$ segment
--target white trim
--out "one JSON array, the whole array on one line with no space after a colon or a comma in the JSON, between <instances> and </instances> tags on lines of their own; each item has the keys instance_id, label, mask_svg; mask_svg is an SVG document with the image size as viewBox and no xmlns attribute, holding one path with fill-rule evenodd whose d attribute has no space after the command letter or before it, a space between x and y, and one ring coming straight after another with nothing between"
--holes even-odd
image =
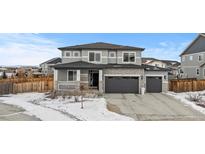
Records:
<instances>
[{"instance_id":1,"label":"white trim","mask_svg":"<svg viewBox=\"0 0 205 154\"><path fill-rule=\"evenodd\" d=\"M116 51L108 51L108 57L111 58L116 58L117 54L116 55ZM112 54L114 53L114 56L112 57L109 55Z\"/></svg>"},{"instance_id":2,"label":"white trim","mask_svg":"<svg viewBox=\"0 0 205 154\"><path fill-rule=\"evenodd\" d=\"M88 62L93 63L102 63L102 51L88 51ZM100 53L100 61L90 61L90 56L89 58L90 53ZM94 57L94 59L95 59L95 58Z\"/></svg>"},{"instance_id":3,"label":"white trim","mask_svg":"<svg viewBox=\"0 0 205 154\"><path fill-rule=\"evenodd\" d=\"M184 54L184 56L194 55L199 54L205 54L205 51L201 51L203 52L192 53L188 54Z\"/></svg>"},{"instance_id":4,"label":"white trim","mask_svg":"<svg viewBox=\"0 0 205 154\"><path fill-rule=\"evenodd\" d=\"M128 76L126 77L133 77L131 76L136 77L140 77L142 75L130 74L104 74L104 76L115 76L113 77L117 76L121 77L120 76L124 77Z\"/></svg>"},{"instance_id":5,"label":"white trim","mask_svg":"<svg viewBox=\"0 0 205 154\"><path fill-rule=\"evenodd\" d=\"M103 75L102 70L99 70L99 81L103 81L102 80Z\"/></svg>"},{"instance_id":6,"label":"white trim","mask_svg":"<svg viewBox=\"0 0 205 154\"><path fill-rule=\"evenodd\" d=\"M189 55L189 60L192 61L193 61L193 55Z\"/></svg>"},{"instance_id":7,"label":"white trim","mask_svg":"<svg viewBox=\"0 0 205 154\"><path fill-rule=\"evenodd\" d=\"M76 76L77 74L76 80L79 81L80 81L80 70L77 70Z\"/></svg>"},{"instance_id":8,"label":"white trim","mask_svg":"<svg viewBox=\"0 0 205 154\"><path fill-rule=\"evenodd\" d=\"M63 56L63 57L67 58L71 58L72 56L72 51L64 51ZM67 56L66 53L70 53L70 56Z\"/></svg>"},{"instance_id":9,"label":"white trim","mask_svg":"<svg viewBox=\"0 0 205 154\"><path fill-rule=\"evenodd\" d=\"M69 78L68 73L70 71L76 71L76 80L72 80L75 82L77 81L77 71L79 70L67 70L67 80L69 82L73 82L69 80L68 79Z\"/></svg>"},{"instance_id":10,"label":"white trim","mask_svg":"<svg viewBox=\"0 0 205 154\"><path fill-rule=\"evenodd\" d=\"M132 63L136 63L136 52L132 52L124 51L122 53L122 63L127 64ZM134 62L131 62L127 61L129 62L124 62L124 54L127 53L128 53L128 55L132 53L134 53L135 59L134 57Z\"/></svg>"},{"instance_id":11,"label":"white trim","mask_svg":"<svg viewBox=\"0 0 205 154\"><path fill-rule=\"evenodd\" d=\"M80 51L73 51L73 56L71 57L75 58L73 57L77 58L80 58L81 56L81 55ZM75 52L76 53L80 54L77 56L75 56Z\"/></svg>"},{"instance_id":12,"label":"white trim","mask_svg":"<svg viewBox=\"0 0 205 154\"><path fill-rule=\"evenodd\" d=\"M87 81L80 81L80 83L90 83Z\"/></svg>"}]
</instances>

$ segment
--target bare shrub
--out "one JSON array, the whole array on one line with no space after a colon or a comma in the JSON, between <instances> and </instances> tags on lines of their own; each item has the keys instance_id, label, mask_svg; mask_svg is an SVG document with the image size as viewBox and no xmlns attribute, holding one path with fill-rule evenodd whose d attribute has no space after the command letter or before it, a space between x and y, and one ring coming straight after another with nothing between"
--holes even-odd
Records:
<instances>
[{"instance_id":1,"label":"bare shrub","mask_svg":"<svg viewBox=\"0 0 205 154\"><path fill-rule=\"evenodd\" d=\"M205 102L203 101L198 101L200 102L195 102L195 104L204 108L205 108Z\"/></svg>"},{"instance_id":2,"label":"bare shrub","mask_svg":"<svg viewBox=\"0 0 205 154\"><path fill-rule=\"evenodd\" d=\"M201 102L202 98L201 94L197 93L191 93L187 95L189 96L185 98L188 100L194 102Z\"/></svg>"}]
</instances>

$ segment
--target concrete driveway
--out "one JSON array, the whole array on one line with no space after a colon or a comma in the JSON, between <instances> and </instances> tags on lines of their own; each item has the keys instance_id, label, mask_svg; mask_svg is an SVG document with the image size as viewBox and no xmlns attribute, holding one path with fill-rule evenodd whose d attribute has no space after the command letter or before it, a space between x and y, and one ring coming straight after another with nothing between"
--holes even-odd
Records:
<instances>
[{"instance_id":1,"label":"concrete driveway","mask_svg":"<svg viewBox=\"0 0 205 154\"><path fill-rule=\"evenodd\" d=\"M4 104L0 102L0 121L37 121L41 120L37 118L36 117L25 114L25 110L21 108L11 105Z\"/></svg>"},{"instance_id":2,"label":"concrete driveway","mask_svg":"<svg viewBox=\"0 0 205 154\"><path fill-rule=\"evenodd\" d=\"M201 120L205 120L205 115L189 107L168 95L160 93L146 93L145 95L141 96L142 95L132 94L105 94L105 97L108 103L108 110L110 105L111 111L113 108L113 111L129 116L135 119L136 120L166 120L187 121L195 120L193 121Z\"/></svg>"}]
</instances>

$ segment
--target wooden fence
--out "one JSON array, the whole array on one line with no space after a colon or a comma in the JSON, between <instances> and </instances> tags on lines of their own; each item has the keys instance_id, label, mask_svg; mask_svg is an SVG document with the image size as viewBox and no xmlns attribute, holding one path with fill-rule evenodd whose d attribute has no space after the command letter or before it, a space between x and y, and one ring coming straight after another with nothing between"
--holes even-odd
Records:
<instances>
[{"instance_id":1,"label":"wooden fence","mask_svg":"<svg viewBox=\"0 0 205 154\"><path fill-rule=\"evenodd\" d=\"M178 80L170 80L169 83L169 89L170 91L179 92L197 91L205 90L205 80L188 79L187 79L182 79Z\"/></svg>"},{"instance_id":2,"label":"wooden fence","mask_svg":"<svg viewBox=\"0 0 205 154\"><path fill-rule=\"evenodd\" d=\"M30 92L45 92L53 90L53 78L49 77L45 77L41 78L24 78L10 79L0 80L0 95L5 94L17 93Z\"/></svg>"}]
</instances>

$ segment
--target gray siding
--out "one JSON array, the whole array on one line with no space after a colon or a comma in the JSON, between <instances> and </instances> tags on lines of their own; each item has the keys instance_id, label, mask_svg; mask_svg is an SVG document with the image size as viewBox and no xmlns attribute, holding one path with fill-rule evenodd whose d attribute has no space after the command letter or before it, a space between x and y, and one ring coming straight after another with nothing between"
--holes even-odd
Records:
<instances>
[{"instance_id":1,"label":"gray siding","mask_svg":"<svg viewBox=\"0 0 205 154\"><path fill-rule=\"evenodd\" d=\"M116 57L117 58L109 58L109 51L107 50L95 50L97 52L101 52L101 62L99 63L106 64L111 63L124 64L123 61L123 52L135 52L136 54L136 63L133 64L141 65L141 51L115 51L117 52ZM80 57L73 57L73 52L75 51L71 51L71 56L70 58L66 57L65 56L66 51L62 51L62 63L69 63L71 62L82 61L80 60L84 61L89 62L89 52L94 50L92 50L84 50L80 51Z\"/></svg>"},{"instance_id":2,"label":"gray siding","mask_svg":"<svg viewBox=\"0 0 205 154\"><path fill-rule=\"evenodd\" d=\"M188 54L191 53L195 53L205 51L205 37L201 36L199 36L197 40L192 44L190 48L186 50L187 55Z\"/></svg>"}]
</instances>

